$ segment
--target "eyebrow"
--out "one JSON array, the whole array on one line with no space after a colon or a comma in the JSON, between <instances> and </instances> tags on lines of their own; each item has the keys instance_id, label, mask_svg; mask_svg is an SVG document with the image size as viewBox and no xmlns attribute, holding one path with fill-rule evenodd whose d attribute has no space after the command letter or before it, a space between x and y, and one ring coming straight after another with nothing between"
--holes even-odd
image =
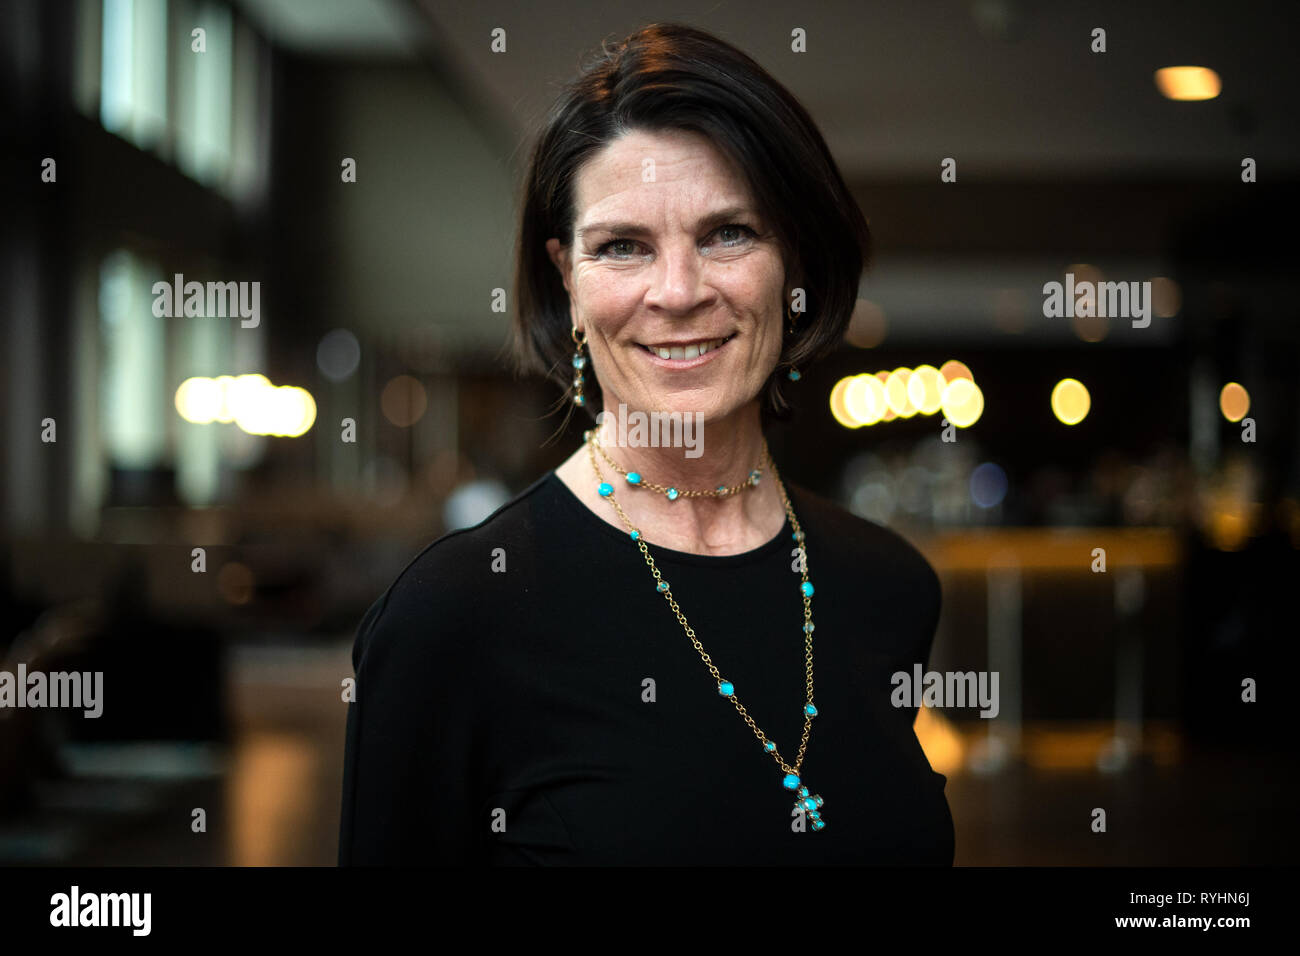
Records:
<instances>
[{"instance_id":1,"label":"eyebrow","mask_svg":"<svg viewBox=\"0 0 1300 956\"><path fill-rule=\"evenodd\" d=\"M605 232L618 235L637 236L645 236L650 234L651 230L638 223L623 221L612 221L587 224L575 230L575 236L580 238L590 233ZM708 214L697 221L696 228L700 229L723 224L737 219L754 217L753 211L747 207L735 205L723 208Z\"/></svg>"}]
</instances>

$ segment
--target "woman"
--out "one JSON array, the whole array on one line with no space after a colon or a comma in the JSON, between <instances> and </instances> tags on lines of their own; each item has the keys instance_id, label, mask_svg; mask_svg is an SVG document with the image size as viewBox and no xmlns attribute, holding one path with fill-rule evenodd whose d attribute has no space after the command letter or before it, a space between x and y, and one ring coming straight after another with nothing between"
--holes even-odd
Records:
<instances>
[{"instance_id":1,"label":"woman","mask_svg":"<svg viewBox=\"0 0 1300 956\"><path fill-rule=\"evenodd\" d=\"M703 31L656 24L609 48L562 94L534 150L526 183L518 251L516 349L524 367L543 369L569 390L575 410L605 413L570 458L477 526L447 534L419 554L366 614L354 648L358 698L349 708L340 859L341 864L765 864L953 862L953 830L942 777L931 769L912 730L915 710L890 707L890 674L926 662L941 603L938 579L923 557L900 537L780 479L764 443L763 420L786 410L779 386L839 344L869 251L869 231L813 122L796 100L748 57Z\"/></svg>"}]
</instances>

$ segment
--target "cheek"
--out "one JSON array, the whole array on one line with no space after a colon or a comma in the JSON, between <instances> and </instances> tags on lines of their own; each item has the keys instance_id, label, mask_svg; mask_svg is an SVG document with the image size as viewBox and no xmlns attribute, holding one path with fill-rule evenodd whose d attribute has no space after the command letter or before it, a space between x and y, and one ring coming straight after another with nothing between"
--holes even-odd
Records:
<instances>
[{"instance_id":1,"label":"cheek","mask_svg":"<svg viewBox=\"0 0 1300 956\"><path fill-rule=\"evenodd\" d=\"M762 348L766 349L773 348L780 349L785 326L782 275L763 274L750 285L746 296L749 300L748 310L754 317L756 337ZM756 297L753 293L753 289L762 289L761 295Z\"/></svg>"},{"instance_id":2,"label":"cheek","mask_svg":"<svg viewBox=\"0 0 1300 956\"><path fill-rule=\"evenodd\" d=\"M605 328L612 322L620 325L634 300L634 291L630 283L621 281L617 274L593 272L581 273L576 277L575 288L579 309L590 320Z\"/></svg>"},{"instance_id":3,"label":"cheek","mask_svg":"<svg viewBox=\"0 0 1300 956\"><path fill-rule=\"evenodd\" d=\"M758 317L765 333L781 330L785 305L784 292L785 273L780 258L773 256L768 256L755 263L743 281L744 295L748 301L751 312Z\"/></svg>"},{"instance_id":4,"label":"cheek","mask_svg":"<svg viewBox=\"0 0 1300 956\"><path fill-rule=\"evenodd\" d=\"M776 363L781 353L783 346L783 333L784 329L780 318L771 318L766 321L760 336L760 357L755 371L771 371L768 367Z\"/></svg>"},{"instance_id":5,"label":"cheek","mask_svg":"<svg viewBox=\"0 0 1300 956\"><path fill-rule=\"evenodd\" d=\"M754 339L751 372L765 376L779 360L785 341L785 329L784 306L781 300L782 291L779 285L770 294L763 308L758 313L757 326Z\"/></svg>"}]
</instances>

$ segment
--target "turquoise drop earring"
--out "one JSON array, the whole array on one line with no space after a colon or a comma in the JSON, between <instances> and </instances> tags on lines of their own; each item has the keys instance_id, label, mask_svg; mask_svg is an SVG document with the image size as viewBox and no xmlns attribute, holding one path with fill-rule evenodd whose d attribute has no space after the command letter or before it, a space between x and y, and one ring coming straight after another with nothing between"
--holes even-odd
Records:
<instances>
[{"instance_id":1,"label":"turquoise drop earring","mask_svg":"<svg viewBox=\"0 0 1300 956\"><path fill-rule=\"evenodd\" d=\"M573 402L579 406L584 406L586 401L582 388L584 380L583 371L587 363L587 359L582 353L586 340L585 332L580 336L575 324L571 331L571 335L576 345L576 349L572 359L574 374L573 387L574 391Z\"/></svg>"}]
</instances>

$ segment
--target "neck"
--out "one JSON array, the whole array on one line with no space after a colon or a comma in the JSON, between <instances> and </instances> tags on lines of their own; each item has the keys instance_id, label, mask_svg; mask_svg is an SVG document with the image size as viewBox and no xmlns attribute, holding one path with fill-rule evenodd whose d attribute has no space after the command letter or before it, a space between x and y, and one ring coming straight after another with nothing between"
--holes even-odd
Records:
<instances>
[{"instance_id":1,"label":"neck","mask_svg":"<svg viewBox=\"0 0 1300 956\"><path fill-rule=\"evenodd\" d=\"M730 487L746 482L753 468L763 469L759 485L722 497L681 497L672 501L661 493L631 486L596 451L594 455L604 480L613 484L620 505L649 542L689 553L717 555L740 553L763 545L778 533L786 516L771 468L763 460L764 443L757 400L726 417L704 422L702 429L694 430L694 416L686 416L694 432L687 447L655 447L640 441L631 443L635 428L624 410L622 423L617 409L603 414L596 435L606 454L624 470L640 472L643 480L682 490L711 490L721 485ZM599 501L609 521L621 523L609 502ZM595 483L587 449L579 449L586 460L588 480Z\"/></svg>"},{"instance_id":2,"label":"neck","mask_svg":"<svg viewBox=\"0 0 1300 956\"><path fill-rule=\"evenodd\" d=\"M630 412L622 405L602 412L596 429L599 442L611 459L627 470L641 472L650 480L665 486L702 490L738 484L747 479L751 470L762 465L763 445L758 402L752 402L722 419L708 420L691 413L682 413L672 422L634 411Z\"/></svg>"}]
</instances>

